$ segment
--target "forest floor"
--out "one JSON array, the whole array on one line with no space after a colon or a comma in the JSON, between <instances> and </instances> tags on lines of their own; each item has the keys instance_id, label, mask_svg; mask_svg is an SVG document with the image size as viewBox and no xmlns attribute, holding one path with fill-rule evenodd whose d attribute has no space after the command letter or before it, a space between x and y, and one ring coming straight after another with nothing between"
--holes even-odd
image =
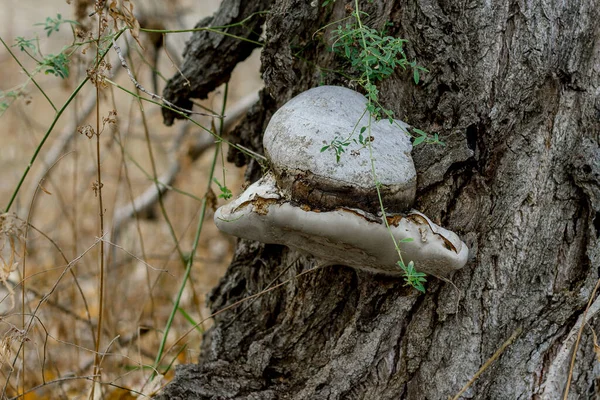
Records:
<instances>
[{"instance_id":1,"label":"forest floor","mask_svg":"<svg viewBox=\"0 0 600 400\"><path fill-rule=\"evenodd\" d=\"M204 133L192 124L186 135L181 135L184 121L169 127L163 125L159 106L144 102L142 115L138 99L109 84L101 93L100 122L113 109L117 111L117 124L108 124L100 136L104 235L101 242L98 192L93 186L97 178L96 140L67 127L83 112L87 98L95 98L95 88L88 83L55 124L8 213L3 213L32 157L57 114L33 83L21 88L28 78L6 49L0 45L0 88L9 107L0 116L0 248L0 376L0 383L8 398L27 392L26 399L89 398L95 355L95 339L99 314L100 246L104 243L105 284L103 336L100 342L102 385L97 385L95 398L127 399L149 394L172 378L175 364L196 362L203 330L210 327L209 311L205 308L205 297L223 274L230 261L235 241L218 232L212 221L214 205L209 205L190 275L165 343L165 351L159 363L155 361L186 270L175 245L187 257L192 248L215 146L209 146L195 162L182 162L178 175L164 199L164 213L157 204L148 212L124 223L115 237L115 212L154 185L148 137L158 176L169 170L175 159L186 160L180 153ZM10 47L18 37L39 38L41 55L55 54L74 40L69 24L62 24L59 31L47 37L42 24L49 18L75 19L72 7L63 0L10 0L11 5L0 10L0 36ZM188 28L217 9L219 1L192 2L179 0L163 11L159 2L146 1L139 10L144 17L161 23L168 29ZM58 109L86 76L87 60L79 50L71 58L69 78L64 79L40 72L34 78ZM227 109L261 88L258 51L234 71L227 96ZM157 70L168 79L178 72L170 59L180 56L189 33L167 34L167 50L160 49ZM242 171L224 161L219 152L214 176L232 190L234 196L240 192L243 181ZM151 46L132 51L132 64L142 86L152 91L152 70L145 61L151 58ZM224 100L224 86L200 103L213 110L220 110ZM10 49L29 71L34 71L37 63L16 47ZM131 91L136 89L122 69L110 79ZM71 139L49 166L46 159L60 138ZM76 126L96 125L96 108ZM211 130L212 118L194 117L201 124ZM154 367L166 376L149 381ZM114 66L119 60L112 49L109 56ZM20 91L15 101L5 96L10 92ZM218 184L211 185L216 196L220 193ZM159 79L159 94L166 83ZM141 43L150 43L142 32Z\"/></svg>"}]
</instances>

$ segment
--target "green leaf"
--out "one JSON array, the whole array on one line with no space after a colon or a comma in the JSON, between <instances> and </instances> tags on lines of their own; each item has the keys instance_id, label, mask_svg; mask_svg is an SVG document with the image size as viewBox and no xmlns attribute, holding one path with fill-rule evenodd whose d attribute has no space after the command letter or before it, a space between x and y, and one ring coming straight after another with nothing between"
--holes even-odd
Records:
<instances>
[{"instance_id":1,"label":"green leaf","mask_svg":"<svg viewBox=\"0 0 600 400\"><path fill-rule=\"evenodd\" d=\"M59 53L61 54L55 55L51 54L47 56L42 60L41 65L42 69L46 75L50 73L64 79L69 76L69 70L68 66L69 60L64 53Z\"/></svg>"},{"instance_id":2,"label":"green leaf","mask_svg":"<svg viewBox=\"0 0 600 400\"><path fill-rule=\"evenodd\" d=\"M11 47L13 47L18 46L21 51L25 51L27 49L32 50L35 55L37 51L34 43L35 39L26 39L23 37L17 37L15 40L16 44Z\"/></svg>"},{"instance_id":3,"label":"green leaf","mask_svg":"<svg viewBox=\"0 0 600 400\"><path fill-rule=\"evenodd\" d=\"M217 184L221 192L221 194L217 197L227 200L231 198L232 197L232 193L231 190L224 185L221 184L217 179L218 178L213 178L213 182Z\"/></svg>"},{"instance_id":4,"label":"green leaf","mask_svg":"<svg viewBox=\"0 0 600 400\"><path fill-rule=\"evenodd\" d=\"M419 71L416 67L413 71L413 76L415 84L418 84L419 82L420 77L419 75Z\"/></svg>"},{"instance_id":5,"label":"green leaf","mask_svg":"<svg viewBox=\"0 0 600 400\"><path fill-rule=\"evenodd\" d=\"M420 136L416 138L415 138L413 142L413 146L416 146L423 142L425 140L426 136Z\"/></svg>"},{"instance_id":6,"label":"green leaf","mask_svg":"<svg viewBox=\"0 0 600 400\"><path fill-rule=\"evenodd\" d=\"M400 243L407 243L412 242L415 240L412 238L405 238L401 240L400 239Z\"/></svg>"},{"instance_id":7,"label":"green leaf","mask_svg":"<svg viewBox=\"0 0 600 400\"><path fill-rule=\"evenodd\" d=\"M326 145L324 146L320 149L320 151L321 153L329 149L330 147L330 145Z\"/></svg>"},{"instance_id":8,"label":"green leaf","mask_svg":"<svg viewBox=\"0 0 600 400\"><path fill-rule=\"evenodd\" d=\"M418 291L422 293L426 293L424 286L419 282L413 285L414 288L418 290Z\"/></svg>"}]
</instances>

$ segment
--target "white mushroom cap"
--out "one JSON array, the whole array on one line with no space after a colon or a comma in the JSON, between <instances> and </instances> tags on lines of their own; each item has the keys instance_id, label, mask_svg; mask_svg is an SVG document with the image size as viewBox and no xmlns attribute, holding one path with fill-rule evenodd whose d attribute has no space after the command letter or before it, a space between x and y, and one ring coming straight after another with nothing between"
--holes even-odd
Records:
<instances>
[{"instance_id":1,"label":"white mushroom cap","mask_svg":"<svg viewBox=\"0 0 600 400\"><path fill-rule=\"evenodd\" d=\"M376 187L371 170L371 155L368 148L353 141L359 139L361 129L369 124L369 116L366 112L367 100L362 94L347 88L335 86L322 86L308 90L291 99L273 115L264 134L263 145L279 187L286 198L321 209L331 210L339 206L358 208L370 212L377 212L379 205ZM370 121L371 145L377 178L381 184L380 188L384 206L389 210L398 212L410 209L414 201L416 190L416 172L411 156L412 145L406 131L407 125L397 119L393 125L387 120ZM342 146L344 152L338 161L332 148L321 153L322 148L336 139L343 142L350 137L348 146ZM368 140L368 129L362 135L364 140Z\"/></svg>"},{"instance_id":2,"label":"white mushroom cap","mask_svg":"<svg viewBox=\"0 0 600 400\"><path fill-rule=\"evenodd\" d=\"M397 265L398 256L385 225L380 219L369 213L356 209L340 207L332 211L321 212L298 206L284 198L272 174L268 174L251 186L238 198L217 210L215 214L215 223L220 230L235 236L271 244L281 244L312 254L328 264L346 265L365 270L398 274L402 272ZM399 243L405 264L413 260L416 270L441 277L463 267L467 262L468 248L455 234L436 225L420 212L412 211L405 216L397 214L387 216L393 234L397 241L411 237L413 242Z\"/></svg>"}]
</instances>

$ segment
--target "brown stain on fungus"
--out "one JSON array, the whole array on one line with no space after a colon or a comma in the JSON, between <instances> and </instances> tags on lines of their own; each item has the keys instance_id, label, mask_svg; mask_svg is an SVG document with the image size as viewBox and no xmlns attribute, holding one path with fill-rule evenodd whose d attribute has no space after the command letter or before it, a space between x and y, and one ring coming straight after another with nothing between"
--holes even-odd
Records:
<instances>
[{"instance_id":1,"label":"brown stain on fungus","mask_svg":"<svg viewBox=\"0 0 600 400\"><path fill-rule=\"evenodd\" d=\"M267 199L260 197L255 197L254 199L244 202L234 209L233 212L236 212L250 205L254 206L254 212L260 215L264 215L268 214L268 209L270 205L279 203L278 199Z\"/></svg>"},{"instance_id":2,"label":"brown stain on fungus","mask_svg":"<svg viewBox=\"0 0 600 400\"><path fill-rule=\"evenodd\" d=\"M279 202L275 199L267 199L259 197L256 197L252 202L254 209L255 212L260 215L264 215L268 214L269 208L269 206L273 204L277 204Z\"/></svg>"},{"instance_id":3,"label":"brown stain on fungus","mask_svg":"<svg viewBox=\"0 0 600 400\"><path fill-rule=\"evenodd\" d=\"M364 214L356 210L343 207L337 209L337 210L350 213L362 218L368 222L375 223L381 223L381 221L376 219L373 219L368 213Z\"/></svg>"},{"instance_id":4,"label":"brown stain on fungus","mask_svg":"<svg viewBox=\"0 0 600 400\"><path fill-rule=\"evenodd\" d=\"M389 225L391 225L397 227L402 219L403 219L403 216L401 215L389 215L386 217Z\"/></svg>"},{"instance_id":5,"label":"brown stain on fungus","mask_svg":"<svg viewBox=\"0 0 600 400\"><path fill-rule=\"evenodd\" d=\"M451 241L447 239L444 235L434 231L433 227L430 225L428 220L422 216L418 214L411 214L406 217L410 220L419 225L428 225L432 233L442 239L445 248L452 251L458 255L458 251ZM423 239L423 233L419 227L419 229Z\"/></svg>"}]
</instances>

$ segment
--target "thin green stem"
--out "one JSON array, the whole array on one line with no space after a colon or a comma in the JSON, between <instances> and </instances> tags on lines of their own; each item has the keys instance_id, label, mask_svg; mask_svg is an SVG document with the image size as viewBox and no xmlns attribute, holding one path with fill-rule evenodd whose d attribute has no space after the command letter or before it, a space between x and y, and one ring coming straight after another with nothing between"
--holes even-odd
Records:
<instances>
[{"instance_id":1,"label":"thin green stem","mask_svg":"<svg viewBox=\"0 0 600 400\"><path fill-rule=\"evenodd\" d=\"M109 79L106 79L106 82L111 84L123 91L141 100L152 103L159 106L170 110L176 113L186 119L193 124L215 137L216 141L219 142L225 143L235 148L241 152L255 159L260 163L266 162L266 157L254 152L252 152L247 149L237 145L223 138L216 134L211 130L203 126L180 110L175 109L157 101L143 97L129 90Z\"/></svg>"},{"instance_id":2,"label":"thin green stem","mask_svg":"<svg viewBox=\"0 0 600 400\"><path fill-rule=\"evenodd\" d=\"M89 81L89 77L86 77L77 87L57 112L50 126L46 132L40 143L37 147L33 155L21 177L4 211L8 213L23 183L38 155L50 135L50 134L61 116L85 84ZM107 49L102 55L100 59L101 60L105 57L109 49ZM121 30L116 36L115 39L119 37L125 30Z\"/></svg>"},{"instance_id":3,"label":"thin green stem","mask_svg":"<svg viewBox=\"0 0 600 400\"><path fill-rule=\"evenodd\" d=\"M98 294L98 318L93 369L93 374L101 380L102 375L100 366L101 360L100 355L100 351L102 335L102 326L104 318L104 288L105 274L104 251L104 244L102 241L100 244L98 259L99 271ZM102 180L101 168L100 123L100 90L99 83L96 79L96 130L95 134L96 138L96 158L97 180L95 190L98 198L99 216L99 236L101 239L104 235L104 214L102 190L103 185ZM96 49L96 62L95 67L98 72L101 60L100 53L100 37L102 33L102 28L101 24L102 18L102 11L98 15L98 43ZM95 380L92 384L90 399L95 399L94 394L96 386Z\"/></svg>"},{"instance_id":4,"label":"thin green stem","mask_svg":"<svg viewBox=\"0 0 600 400\"><path fill-rule=\"evenodd\" d=\"M58 111L56 107L44 91L35 80L33 77L22 64L2 38L0 36L0 40L4 46L11 56L17 63L29 78L39 90L43 95L52 107L56 113Z\"/></svg>"},{"instance_id":5,"label":"thin green stem","mask_svg":"<svg viewBox=\"0 0 600 400\"><path fill-rule=\"evenodd\" d=\"M369 151L371 171L375 184L379 203L383 221L389 233L399 257L400 261L404 265L400 249L397 241L391 230L387 217L387 214L384 207L380 189L381 184L378 180L375 168L375 160L373 156L373 152L371 142L371 140L367 140L368 147ZM372 117L369 113L368 135L370 139L371 136L371 121Z\"/></svg>"},{"instance_id":6,"label":"thin green stem","mask_svg":"<svg viewBox=\"0 0 600 400\"><path fill-rule=\"evenodd\" d=\"M352 15L345 17L327 24L323 26L318 29L313 33L312 38L314 40L315 35L319 32L326 29L330 26L340 23L348 19L352 18Z\"/></svg>"},{"instance_id":7,"label":"thin green stem","mask_svg":"<svg viewBox=\"0 0 600 400\"><path fill-rule=\"evenodd\" d=\"M140 31L159 33L178 33L195 32L206 31L219 34L236 39L254 44L262 47L263 43L239 36L222 31L214 28L202 27L204 28L198 28L179 30L164 30L144 29L140 29Z\"/></svg>"},{"instance_id":8,"label":"thin green stem","mask_svg":"<svg viewBox=\"0 0 600 400\"><path fill-rule=\"evenodd\" d=\"M398 242L392 232L387 219L387 214L384 207L380 189L381 184L378 179L375 168L375 160L373 156L373 152L370 137L371 139L372 114L369 112L368 134L369 138L367 141L369 152L371 168L371 172L374 179L383 221L393 242L395 248L398 254L399 260L402 266L405 265ZM358 0L355 0L355 13L361 36L363 49L367 50L366 37L365 39L364 30L360 16L361 13L359 7ZM367 85L371 86L369 75L366 74ZM368 98L368 105L370 106L372 102L370 95ZM407 276L404 278L410 283Z\"/></svg>"},{"instance_id":9,"label":"thin green stem","mask_svg":"<svg viewBox=\"0 0 600 400\"><path fill-rule=\"evenodd\" d=\"M244 19L240 21L235 23L218 26L210 27L211 28L206 27L186 29L182 30L166 30L156 29L140 28L140 31L158 33L180 33L202 31L213 31L219 33L223 33L218 29L225 29L244 25L248 21L257 15L262 15L269 14L271 11L258 11L251 14Z\"/></svg>"},{"instance_id":10,"label":"thin green stem","mask_svg":"<svg viewBox=\"0 0 600 400\"><path fill-rule=\"evenodd\" d=\"M158 366L162 358L166 343L167 337L178 309L186 285L189 278L195 255L198 245L200 236L202 229L208 203L206 195L202 201L200 214L195 237L192 250L188 258L185 273L172 309L168 319L163 333L163 337L159 346L154 365L155 369ZM217 142L207 180L207 192L210 191L218 157L220 153L221 142ZM226 83L222 110L222 114L224 113L227 99L228 85ZM223 122L221 121L219 135L222 135Z\"/></svg>"}]
</instances>

